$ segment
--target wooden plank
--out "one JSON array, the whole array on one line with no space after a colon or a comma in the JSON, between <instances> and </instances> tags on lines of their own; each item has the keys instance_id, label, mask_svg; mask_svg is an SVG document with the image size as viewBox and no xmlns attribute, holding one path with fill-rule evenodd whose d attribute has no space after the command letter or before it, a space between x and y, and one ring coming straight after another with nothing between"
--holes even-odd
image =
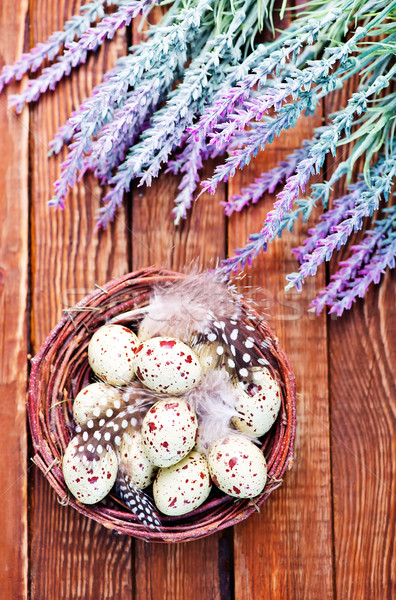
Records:
<instances>
[{"instance_id":1,"label":"wooden plank","mask_svg":"<svg viewBox=\"0 0 396 600\"><path fill-rule=\"evenodd\" d=\"M395 535L396 496L395 409L396 387L394 373L396 361L396 307L395 302L396 278L394 272L386 274L379 286L372 286L366 296L341 318L329 320L332 467L334 510L334 533L337 600L378 599L393 598L396 592L396 556L394 543ZM331 112L345 105L352 92L356 90L359 80L355 77L339 92L326 102L327 111ZM330 272L337 270L337 263L347 257L350 251L343 249L330 265ZM345 191L340 184L335 191L334 198L342 195ZM350 246L363 236L360 231L353 239Z\"/></svg>"},{"instance_id":2,"label":"wooden plank","mask_svg":"<svg viewBox=\"0 0 396 600\"><path fill-rule=\"evenodd\" d=\"M329 422L326 318L315 318L307 312L309 301L325 281L324 269L320 270L315 281L308 282L301 293L294 291L284 292L286 274L296 270L296 262L290 250L300 243L307 225L298 224L293 233L284 233L281 239L271 244L266 254L256 259L244 283L263 288L256 295L289 357L295 371L297 388L297 431L294 468L286 474L284 483L263 505L259 514L237 526L235 530L235 600L266 600L271 597L279 600L296 598L329 600L333 598L332 541L332 527L330 471ZM229 195L234 194L265 170L272 168L287 154L301 145L302 140L311 137L313 125L321 121L318 114L317 119L305 120L293 131L285 133L270 147L253 161L249 168L236 175L229 183ZM249 234L259 230L274 200L274 195L263 198L259 204L231 217L228 232L229 252L244 245Z\"/></svg>"},{"instance_id":3,"label":"wooden plank","mask_svg":"<svg viewBox=\"0 0 396 600\"><path fill-rule=\"evenodd\" d=\"M396 277L388 273L379 287L371 290L362 301L347 315L330 323L330 350L331 430L336 574L337 600L353 600L368 598L375 600L393 598L396 591L395 517L396 513L395 409L396 389L394 371L396 360L396 312L395 307Z\"/></svg>"},{"instance_id":4,"label":"wooden plank","mask_svg":"<svg viewBox=\"0 0 396 600\"><path fill-rule=\"evenodd\" d=\"M25 409L27 336L26 323L28 263L28 131L29 121L27 111L19 119L12 111L7 109L7 96L16 90L13 85L8 92L1 95L0 114L0 184L1 192L0 215L1 228L0 237L0 346L2 350L0 369L0 396L2 401L0 411L0 527L2 540L0 550L0 591L4 598L22 599L27 597L27 477L26 473L27 455L27 446ZM28 5L26 0L15 5L11 0L4 0L0 6L0 67L13 62L23 50L24 44L25 22Z\"/></svg>"},{"instance_id":5,"label":"wooden plank","mask_svg":"<svg viewBox=\"0 0 396 600\"><path fill-rule=\"evenodd\" d=\"M53 190L52 186L59 172L60 160L47 159L47 146L57 129L114 62L117 53L125 51L125 35L119 35L117 40L89 60L88 65L57 88L56 92L48 94L32 109L31 178L32 202L31 212L32 266L32 343L35 353L46 335L62 315L62 309L72 306L97 284L102 285L112 277L118 276L128 271L128 219L125 211L120 211L116 224L100 235L96 230L95 214L99 206L101 192L92 178L86 178L68 197L66 210L55 212L46 206ZM113 598L117 594L125 597L132 596L132 579L130 563L131 538L116 535L74 511L60 505L54 493L39 471L35 469L31 482L30 543L31 599ZM54 30L62 26L63 21L78 10L80 3L69 0L55 3L50 0L31 2L31 45L45 39Z\"/></svg>"},{"instance_id":6,"label":"wooden plank","mask_svg":"<svg viewBox=\"0 0 396 600\"><path fill-rule=\"evenodd\" d=\"M224 256L225 222L219 202L224 196L224 190L220 190L216 197L202 196L194 206L187 220L176 229L172 223L171 212L177 185L176 178L168 175L162 175L159 181L147 190L134 192L133 199L132 233L133 259L134 269L153 264L177 270L185 268L190 262L197 259L200 266L209 266L214 256ZM220 533L201 540L187 543L170 545L149 544L139 541L135 542L135 588L136 600L184 600L192 598L199 600L217 599L230 600L232 585L229 556L233 553L229 533Z\"/></svg>"}]
</instances>

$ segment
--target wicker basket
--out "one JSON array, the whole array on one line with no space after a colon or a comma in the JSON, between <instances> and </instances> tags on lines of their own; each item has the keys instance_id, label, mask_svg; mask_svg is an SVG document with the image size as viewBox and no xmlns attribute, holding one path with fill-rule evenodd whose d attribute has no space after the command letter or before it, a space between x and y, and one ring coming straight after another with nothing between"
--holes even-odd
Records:
<instances>
[{"instance_id":1,"label":"wicker basket","mask_svg":"<svg viewBox=\"0 0 396 600\"><path fill-rule=\"evenodd\" d=\"M194 511L181 517L163 517L163 527L161 531L149 530L137 521L136 517L115 497L110 495L103 501L95 505L83 505L68 492L63 478L61 462L64 451L71 437L72 401L78 391L90 382L91 372L87 358L87 346L94 331L118 314L138 308L148 303L152 285L156 282L173 280L183 277L182 274L157 269L153 267L132 273L112 281L85 298L69 311L51 332L33 360L28 396L28 413L35 454L34 460L58 495L61 503L71 506L83 514L111 529L141 539L164 542L181 542L200 538L240 522L256 511L273 490L279 486L286 468L291 466L295 431L295 381L288 359L264 320L259 320L259 331L272 339L272 346L265 355L277 369L282 389L282 406L279 417L269 433L264 436L262 448L267 461L268 477L265 489L255 500L230 498L218 490L213 490L205 503Z\"/></svg>"}]
</instances>

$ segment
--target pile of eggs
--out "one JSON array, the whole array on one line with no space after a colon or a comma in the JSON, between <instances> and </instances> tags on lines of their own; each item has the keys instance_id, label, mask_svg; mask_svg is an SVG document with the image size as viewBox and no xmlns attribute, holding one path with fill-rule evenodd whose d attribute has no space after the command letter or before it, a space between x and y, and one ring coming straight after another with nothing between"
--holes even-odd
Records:
<instances>
[{"instance_id":1,"label":"pile of eggs","mask_svg":"<svg viewBox=\"0 0 396 600\"><path fill-rule=\"evenodd\" d=\"M198 385L209 369L225 369L215 351L210 350L210 344L189 345L177 339L159 336L147 339L119 324L103 325L91 338L88 348L89 364L99 381L91 384L80 391L73 402L73 417L79 432L70 442L65 452L62 465L65 482L72 494L82 503L93 504L103 499L110 491L121 473L126 474L131 484L141 491L151 485L155 505L161 513L172 516L183 515L194 510L208 498L213 484L226 494L238 498L254 498L263 491L267 479L266 463L263 453L251 439L263 436L275 422L281 406L281 394L279 385L269 370L263 366L250 369L245 381L238 381L235 375L229 374L236 391L235 415L230 426L230 434L214 441L205 453L197 450L200 420L182 396ZM135 381L155 393L155 401L138 420L125 392L128 386ZM90 460L80 455L87 451L94 451ZM89 439L95 440L95 445L89 443Z\"/></svg>"}]
</instances>

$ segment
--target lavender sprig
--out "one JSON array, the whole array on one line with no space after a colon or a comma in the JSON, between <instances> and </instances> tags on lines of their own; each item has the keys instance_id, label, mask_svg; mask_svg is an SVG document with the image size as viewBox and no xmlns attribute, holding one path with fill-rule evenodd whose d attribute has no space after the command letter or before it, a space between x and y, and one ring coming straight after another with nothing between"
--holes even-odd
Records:
<instances>
[{"instance_id":1,"label":"lavender sprig","mask_svg":"<svg viewBox=\"0 0 396 600\"><path fill-rule=\"evenodd\" d=\"M348 218L344 220L332 229L332 233L318 243L319 245L309 254L305 256L298 272L288 275L287 279L289 282L285 289L289 289L294 286L300 290L303 282L306 277L315 274L319 265L330 259L334 251L340 249L345 244L352 233L360 229L364 218L372 215L377 208L382 197L386 202L389 196L394 177L396 173L396 154L385 160L383 172L373 177L372 178L372 183L367 191L363 191L355 206L347 212Z\"/></svg>"},{"instance_id":2,"label":"lavender sprig","mask_svg":"<svg viewBox=\"0 0 396 600\"><path fill-rule=\"evenodd\" d=\"M298 163L306 157L308 150L313 142L305 140L302 146L287 157L285 161L281 161L278 166L272 169L268 172L264 172L252 183L247 187L242 190L240 194L232 196L225 204L224 212L228 217L234 212L239 212L245 207L251 204L256 204L263 196L267 192L271 194L275 191L276 187L286 179L293 174Z\"/></svg>"},{"instance_id":3,"label":"lavender sprig","mask_svg":"<svg viewBox=\"0 0 396 600\"><path fill-rule=\"evenodd\" d=\"M288 98L297 99L303 90L309 91L313 84L317 84L316 93L319 98L320 92L328 93L336 87L340 76L348 67L347 62L350 54L356 50L356 45L366 33L363 28L358 28L354 35L343 45L336 49L327 49L328 57L313 61L308 61L308 65L303 69L295 68L286 72L286 81L277 83L276 87L265 87L263 93L259 93L254 97L247 96L245 100L240 102L240 107L228 114L226 123L217 124L209 133L210 144L220 144L229 143L235 132L244 130L252 120L261 120L263 115L273 108L278 112ZM332 77L331 70L338 63L336 74ZM260 83L262 86L264 80L260 79Z\"/></svg>"},{"instance_id":4,"label":"lavender sprig","mask_svg":"<svg viewBox=\"0 0 396 600\"><path fill-rule=\"evenodd\" d=\"M304 241L302 245L292 250L302 264L304 260L304 256L310 254L328 234L332 232L335 226L339 224L353 207L358 203L362 193L368 191L369 186L361 174L356 182L348 186L348 193L339 198L334 201L333 208L323 214L320 218L320 222L313 228L308 231L309 235ZM349 172L349 160L344 163L340 163L335 172L329 181L322 183L313 185L311 196L315 203L321 202L326 208L331 188L333 184L344 175ZM370 169L371 177L376 177L381 174L386 166L385 160L385 156L380 156L377 161Z\"/></svg>"},{"instance_id":5,"label":"lavender sprig","mask_svg":"<svg viewBox=\"0 0 396 600\"><path fill-rule=\"evenodd\" d=\"M27 53L22 54L21 58L12 65L8 65L4 66L0 74L0 91L14 79L20 80L24 74L30 71L33 73L41 66L45 59L53 60L63 46L71 43L76 37L79 38L85 33L93 22L104 17L105 13L104 9L104 5L118 4L118 2L109 0L96 0L81 7L81 15L75 15L64 24L63 31L54 32L46 42L39 43Z\"/></svg>"},{"instance_id":6,"label":"lavender sprig","mask_svg":"<svg viewBox=\"0 0 396 600\"><path fill-rule=\"evenodd\" d=\"M180 165L177 171L184 174L178 187L179 193L175 199L175 206L172 212L174 219L174 224L178 225L181 219L185 219L188 211L191 207L196 189L200 180L199 172L202 168L204 159L208 158L209 152L204 139L198 141L194 140L188 141L180 159L179 157ZM175 163L172 164L173 173L177 168Z\"/></svg>"},{"instance_id":7,"label":"lavender sprig","mask_svg":"<svg viewBox=\"0 0 396 600\"><path fill-rule=\"evenodd\" d=\"M30 81L26 89L20 94L10 96L9 106L16 106L17 112L21 112L24 105L37 100L39 96L48 90L54 90L57 84L65 75L69 75L72 69L85 62L88 52L97 50L107 39L112 39L118 29L129 25L132 19L138 15L146 13L157 0L129 0L127 5L122 5L112 14L107 16L94 27L90 27L81 37L79 41L69 43L67 48L54 64L44 69L39 77Z\"/></svg>"},{"instance_id":8,"label":"lavender sprig","mask_svg":"<svg viewBox=\"0 0 396 600\"><path fill-rule=\"evenodd\" d=\"M349 186L349 193L342 196L334 201L334 205L332 209L321 215L319 223L315 227L308 230L309 237L305 238L302 245L292 250L300 262L303 262L305 255L313 251L317 246L321 240L325 238L332 229L342 221L347 213L356 203L360 197L362 192L368 189L366 182L362 179L357 182ZM318 196L313 193L311 196L317 201Z\"/></svg>"},{"instance_id":9,"label":"lavender sprig","mask_svg":"<svg viewBox=\"0 0 396 600\"><path fill-rule=\"evenodd\" d=\"M319 34L340 17L343 11L338 8L330 6L328 12L322 19L309 21L296 30L294 23L289 30L275 42L267 46L259 46L246 61L247 67L243 64L237 68L241 70L255 66L254 71L246 76L231 89L226 84L224 92L220 91L215 100L202 115L199 121L190 131L192 136L207 136L222 119L229 114L250 95L251 90L258 85L263 86L269 75L278 73L280 68L290 59L295 64L298 56L305 44L313 44L318 38ZM257 60L258 65L254 66Z\"/></svg>"},{"instance_id":10,"label":"lavender sprig","mask_svg":"<svg viewBox=\"0 0 396 600\"><path fill-rule=\"evenodd\" d=\"M284 105L276 116L272 118L266 117L260 122L252 122L249 134L242 137L238 140L238 145L242 145L241 140L246 141L244 146L233 151L227 159L225 163L217 167L214 174L211 179L202 182L202 189L208 191L213 194L218 186L221 182L227 182L229 178L234 176L238 168L242 169L249 164L252 158L256 157L260 150L264 150L267 144L272 142L283 131L294 127L303 111L311 111L316 104L316 94L313 90L301 94L301 98L292 104Z\"/></svg>"},{"instance_id":11,"label":"lavender sprig","mask_svg":"<svg viewBox=\"0 0 396 600\"><path fill-rule=\"evenodd\" d=\"M358 297L363 297L372 282L378 283L387 267L394 268L396 252L396 206L382 211L387 217L374 223L374 229L367 232L361 243L352 247L352 254L348 259L340 263L341 269L332 276L332 280L311 303L311 310L319 314L326 305L330 307L329 314L335 314L340 317L344 311L349 309Z\"/></svg>"},{"instance_id":12,"label":"lavender sprig","mask_svg":"<svg viewBox=\"0 0 396 600\"><path fill-rule=\"evenodd\" d=\"M171 25L163 28L156 28L156 34L147 42L139 47L139 51L120 60L115 68L104 82L95 88L93 94L81 106L78 112L69 119L67 125L74 128L74 140L69 146L69 152L62 166L61 176L55 183L55 194L49 205L64 208L64 203L68 188L75 184L78 173L89 167L84 162L84 158L91 150L93 136L97 135L103 126L113 118L115 106L121 106L125 103L129 87L139 84L144 74L168 58L170 60L173 51L185 51L197 30L203 15L210 6L212 0L200 0L198 4L191 9L182 11Z\"/></svg>"},{"instance_id":13,"label":"lavender sprig","mask_svg":"<svg viewBox=\"0 0 396 600\"><path fill-rule=\"evenodd\" d=\"M365 90L355 93L349 101L347 107L334 118L332 125L321 128L318 141L311 146L308 157L300 162L296 170L296 174L289 177L283 191L279 193L273 209L268 213L261 231L249 237L247 245L242 249L235 250L235 256L227 259L222 264L222 272L230 273L251 263L261 250L266 251L268 242L276 236L281 228L283 215L291 210L293 202L297 200L301 191L303 192L312 174L319 171L329 151L334 155L341 133L349 135L355 114L359 115L366 110L369 98L388 86L396 67L395 67L385 76L377 77L373 83ZM305 267L301 266L299 273L295 273L288 276L288 289L294 285L299 289L306 274L316 274L318 256L314 256ZM372 213L375 202L369 202L368 198L366 210ZM361 222L361 218L352 219L352 231L356 223ZM342 236L345 242L349 233ZM280 112L288 107L283 107ZM382 191L376 197L380 196Z\"/></svg>"},{"instance_id":14,"label":"lavender sprig","mask_svg":"<svg viewBox=\"0 0 396 600\"><path fill-rule=\"evenodd\" d=\"M129 189L133 179L140 176L140 185L144 183L150 185L152 178L157 176L163 162L167 161L170 155L180 144L185 134L187 128L192 122L194 114L201 111L203 105L211 96L218 77L224 77L223 71L217 69L220 62L227 54L231 56L231 60L238 55L238 46L233 44L234 31L242 26L245 14L241 9L235 15L227 32L218 36L213 40L208 40L208 49L193 61L184 79L175 90L173 90L165 107L157 112L153 118L150 128L144 132L142 141L135 145L110 182L114 186L104 199L105 206L100 210L99 226L106 227L120 205L125 191Z\"/></svg>"},{"instance_id":15,"label":"lavender sprig","mask_svg":"<svg viewBox=\"0 0 396 600\"><path fill-rule=\"evenodd\" d=\"M345 44L344 52L334 52L333 56L340 64L335 73L329 75L328 70L333 63L331 60L318 61L318 68L307 68L303 71L298 71L297 81L299 86L294 85L295 81L291 80L287 83L274 90L266 90L263 98L246 102L247 108L238 110L231 118L230 123L218 126L219 131L209 134L211 144L223 144L229 141L236 131L243 130L247 124L255 125L254 130L249 132L244 146L236 150L229 156L224 164L217 167L212 178L202 183L203 188L213 193L220 182L226 181L235 174L236 169L245 167L253 157L285 129L293 128L303 111L313 112L319 99L337 87L340 77L348 67L347 62L348 55L356 46L357 41L362 37L363 32L359 29L350 41L351 45ZM334 129L335 142L331 142L329 149L338 142L339 135L343 131L349 132L351 126L347 112L343 114L346 124L334 122L340 127ZM258 126L251 122L253 118L261 119L264 112L273 106L279 113L272 119L265 118ZM368 96L377 92L376 86L382 86L386 78L377 77L369 87ZM360 114L363 110L359 105L354 109L354 97L349 102L349 111L352 111L351 115ZM300 97L294 103L282 106L287 97ZM310 85L314 80L319 84L315 87L305 92L305 82ZM304 72L307 71L309 76L305 79ZM365 110L367 101L362 100ZM307 181L307 172L302 179ZM323 163L316 167L317 172ZM296 181L300 176L296 175Z\"/></svg>"},{"instance_id":16,"label":"lavender sprig","mask_svg":"<svg viewBox=\"0 0 396 600\"><path fill-rule=\"evenodd\" d=\"M181 70L187 59L187 48L182 47L175 56L175 61L163 60L161 64L150 69L150 73L143 77L141 82L137 88L131 92L128 99L123 106L115 111L112 121L105 126L99 135L98 139L93 142L91 155L87 161L95 171L95 174L106 182L111 178L113 169L125 159L127 152L141 133L144 122L148 120L153 112L165 97Z\"/></svg>"}]
</instances>

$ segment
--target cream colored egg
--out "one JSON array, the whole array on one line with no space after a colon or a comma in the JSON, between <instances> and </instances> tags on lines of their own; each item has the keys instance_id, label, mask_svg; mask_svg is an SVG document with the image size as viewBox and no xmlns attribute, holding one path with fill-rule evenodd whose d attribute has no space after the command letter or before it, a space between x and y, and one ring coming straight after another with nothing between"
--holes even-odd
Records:
<instances>
[{"instance_id":1,"label":"cream colored egg","mask_svg":"<svg viewBox=\"0 0 396 600\"><path fill-rule=\"evenodd\" d=\"M114 325L106 325L97 330L92 337L88 346L88 359L91 367L98 377L102 379L106 382L115 385L124 385L128 383L133 379L135 372L134 362L136 351L140 343L136 335L127 328L120 325L112 324Z\"/></svg>"},{"instance_id":2,"label":"cream colored egg","mask_svg":"<svg viewBox=\"0 0 396 600\"><path fill-rule=\"evenodd\" d=\"M181 341L166 337L155 337L144 342L140 347L136 355L135 364L136 372L137 376L142 383L149 388L155 391L164 392L171 394L179 394L185 392L198 384L202 376L202 368L198 358L192 349Z\"/></svg>"},{"instance_id":3,"label":"cream colored egg","mask_svg":"<svg viewBox=\"0 0 396 600\"><path fill-rule=\"evenodd\" d=\"M260 494L264 488L267 476L266 463L263 453L259 448L247 439L239 435L230 435L218 441L211 446L208 456L208 461L211 477L216 486L228 495L240 498L252 498Z\"/></svg>"},{"instance_id":4,"label":"cream colored egg","mask_svg":"<svg viewBox=\"0 0 396 600\"><path fill-rule=\"evenodd\" d=\"M116 388L101 382L95 382L82 389L77 395L73 403L73 416L75 423L82 426L86 424L90 419L104 416L105 413L108 408L120 408L122 401L122 393Z\"/></svg>"},{"instance_id":5,"label":"cream colored egg","mask_svg":"<svg viewBox=\"0 0 396 600\"><path fill-rule=\"evenodd\" d=\"M234 426L241 431L257 437L264 435L273 425L278 415L281 405L281 391L279 385L271 373L268 369L258 368L260 369L250 370L249 379L243 383L239 383L236 387L238 394L238 399L235 405L236 410L241 415L232 419Z\"/></svg>"},{"instance_id":6,"label":"cream colored egg","mask_svg":"<svg viewBox=\"0 0 396 600\"><path fill-rule=\"evenodd\" d=\"M140 431L125 432L119 449L120 461L119 468L128 475L131 482L137 489L144 489L152 483L156 475L157 469L149 460L146 454Z\"/></svg>"},{"instance_id":7,"label":"cream colored egg","mask_svg":"<svg viewBox=\"0 0 396 600\"><path fill-rule=\"evenodd\" d=\"M66 485L76 499L85 504L94 504L100 501L109 493L115 482L118 469L118 459L114 450L110 447L99 455L97 460L87 460L84 455L85 454L78 449L82 448L83 441L81 436L77 436L71 440L67 447L62 462L62 469Z\"/></svg>"},{"instance_id":8,"label":"cream colored egg","mask_svg":"<svg viewBox=\"0 0 396 600\"><path fill-rule=\"evenodd\" d=\"M177 398L168 398L157 402L146 414L143 420L141 431L145 451L150 462L159 467L168 467L178 462L190 452L195 444L197 429L197 417L184 400Z\"/></svg>"},{"instance_id":9,"label":"cream colored egg","mask_svg":"<svg viewBox=\"0 0 396 600\"><path fill-rule=\"evenodd\" d=\"M199 343L193 346L194 351L198 357L202 367L204 373L212 369L216 369L220 367L223 361L224 357L223 350L222 346L221 346L215 342L213 343ZM220 347L221 351L217 351Z\"/></svg>"},{"instance_id":10,"label":"cream colored egg","mask_svg":"<svg viewBox=\"0 0 396 600\"><path fill-rule=\"evenodd\" d=\"M186 514L194 510L206 500L211 490L211 483L208 464L204 456L196 451L193 451L177 464L168 468L160 469L154 482L153 489L154 500L157 507L163 514L171 516L177 516Z\"/></svg>"}]
</instances>

